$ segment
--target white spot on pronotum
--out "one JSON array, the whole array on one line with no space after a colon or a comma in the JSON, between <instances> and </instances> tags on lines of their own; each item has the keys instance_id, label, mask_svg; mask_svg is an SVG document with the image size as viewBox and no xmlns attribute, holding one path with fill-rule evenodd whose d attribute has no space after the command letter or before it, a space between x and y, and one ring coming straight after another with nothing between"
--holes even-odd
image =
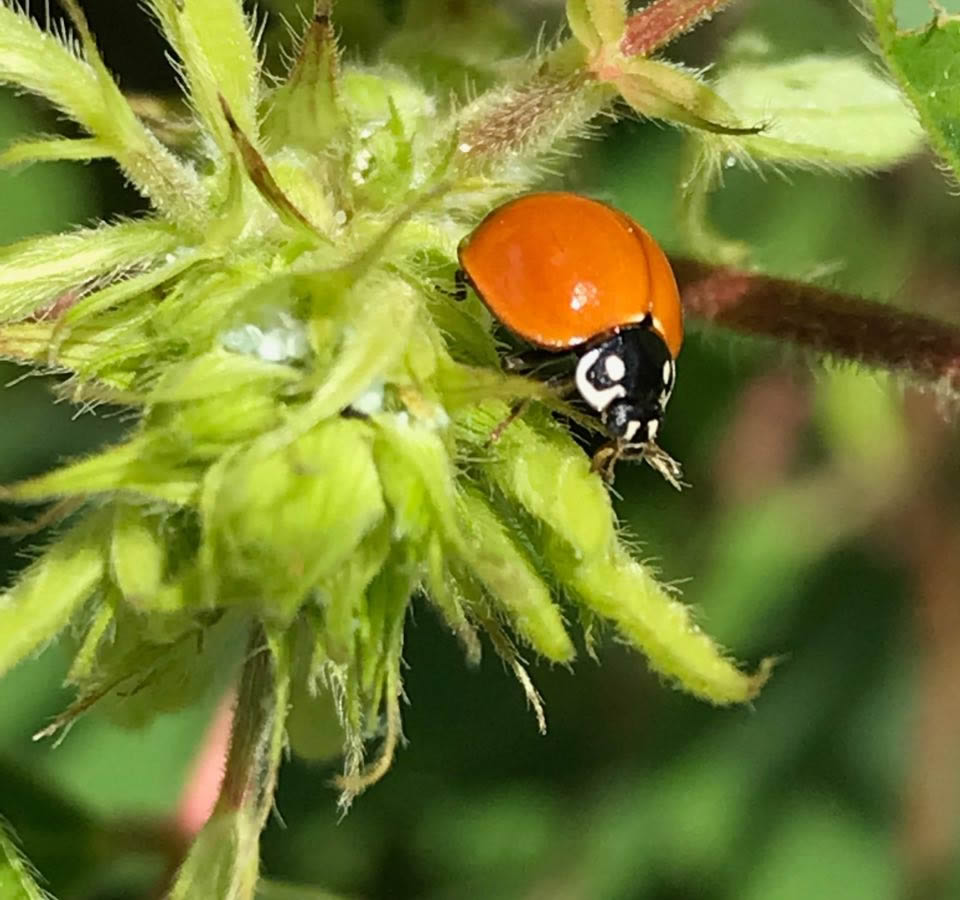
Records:
<instances>
[{"instance_id":1,"label":"white spot on pronotum","mask_svg":"<svg viewBox=\"0 0 960 900\"><path fill-rule=\"evenodd\" d=\"M659 431L659 420L655 419L652 419L647 422L647 441L654 441Z\"/></svg>"},{"instance_id":2,"label":"white spot on pronotum","mask_svg":"<svg viewBox=\"0 0 960 900\"><path fill-rule=\"evenodd\" d=\"M604 365L606 373L609 379L614 382L618 382L622 380L626 372L626 367L622 359L618 356L614 354L609 354L604 361Z\"/></svg>"},{"instance_id":3,"label":"white spot on pronotum","mask_svg":"<svg viewBox=\"0 0 960 900\"><path fill-rule=\"evenodd\" d=\"M670 385L672 381L673 371L673 362L668 360L664 363L662 375L662 380L665 385Z\"/></svg>"},{"instance_id":4,"label":"white spot on pronotum","mask_svg":"<svg viewBox=\"0 0 960 900\"><path fill-rule=\"evenodd\" d=\"M626 396L626 390L623 385L618 384L606 389L598 390L591 382L589 378L589 372L599 357L601 352L600 348L595 348L588 352L579 360L576 370L575 381L578 391L588 405L599 412L605 410L613 400Z\"/></svg>"},{"instance_id":5,"label":"white spot on pronotum","mask_svg":"<svg viewBox=\"0 0 960 900\"><path fill-rule=\"evenodd\" d=\"M578 281L574 286L571 293L570 304L570 308L575 311L579 311L585 306L596 302L597 293L597 288L594 283Z\"/></svg>"}]
</instances>

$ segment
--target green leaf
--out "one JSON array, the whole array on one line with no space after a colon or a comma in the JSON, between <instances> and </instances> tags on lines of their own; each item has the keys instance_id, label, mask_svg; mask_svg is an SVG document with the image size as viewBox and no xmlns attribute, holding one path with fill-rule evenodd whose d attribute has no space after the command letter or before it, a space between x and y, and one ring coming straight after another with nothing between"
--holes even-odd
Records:
<instances>
[{"instance_id":1,"label":"green leaf","mask_svg":"<svg viewBox=\"0 0 960 900\"><path fill-rule=\"evenodd\" d=\"M7 831L2 820L0 820L0 896L5 900L48 900L49 895L39 887L30 866L20 854L12 837Z\"/></svg>"},{"instance_id":2,"label":"green leaf","mask_svg":"<svg viewBox=\"0 0 960 900\"><path fill-rule=\"evenodd\" d=\"M106 523L102 515L94 515L66 534L20 576L19 580L0 597L0 676L51 640L64 628L101 581L105 570L105 555L102 541L105 536Z\"/></svg>"},{"instance_id":3,"label":"green leaf","mask_svg":"<svg viewBox=\"0 0 960 900\"><path fill-rule=\"evenodd\" d=\"M809 56L782 63L740 63L725 71L714 85L715 91L729 103L741 120L764 127L761 133L736 137L706 138L723 152L745 153L759 160L798 165L856 168L874 170L891 167L922 149L922 135L913 115L894 86L879 76L864 59Z\"/></svg>"},{"instance_id":4,"label":"green leaf","mask_svg":"<svg viewBox=\"0 0 960 900\"><path fill-rule=\"evenodd\" d=\"M952 170L955 179L960 177L960 71L955 65L960 53L960 20L938 12L927 28L918 31L898 32L893 0L873 0L874 20L880 47L891 70L916 111L930 144Z\"/></svg>"}]
</instances>

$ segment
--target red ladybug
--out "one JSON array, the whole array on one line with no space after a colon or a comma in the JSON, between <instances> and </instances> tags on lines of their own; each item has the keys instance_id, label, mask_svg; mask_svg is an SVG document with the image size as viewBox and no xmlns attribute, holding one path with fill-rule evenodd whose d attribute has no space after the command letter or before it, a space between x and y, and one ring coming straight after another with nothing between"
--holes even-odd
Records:
<instances>
[{"instance_id":1,"label":"red ladybug","mask_svg":"<svg viewBox=\"0 0 960 900\"><path fill-rule=\"evenodd\" d=\"M682 310L677 285L667 257L646 230L627 215L598 201L569 192L541 192L521 196L493 210L460 245L458 254L464 277L495 316L514 333L536 347L555 352L573 351L578 357L574 381L580 396L599 416L614 440L613 462L631 448L639 450L661 471L650 450L667 459L679 474L679 467L654 445L675 380L675 362L683 340Z\"/></svg>"}]
</instances>

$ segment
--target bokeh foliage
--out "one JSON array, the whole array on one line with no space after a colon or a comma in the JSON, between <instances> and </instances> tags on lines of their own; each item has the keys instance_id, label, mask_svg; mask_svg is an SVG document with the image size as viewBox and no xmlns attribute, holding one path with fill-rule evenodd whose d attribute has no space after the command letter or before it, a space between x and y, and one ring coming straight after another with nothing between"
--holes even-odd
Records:
<instances>
[{"instance_id":1,"label":"bokeh foliage","mask_svg":"<svg viewBox=\"0 0 960 900\"><path fill-rule=\"evenodd\" d=\"M496 661L464 672L460 654L424 608L409 632L406 731L411 743L397 769L338 826L324 771L293 762L284 771L277 805L287 825L272 824L266 838L265 869L277 878L315 883L356 896L498 896L780 898L827 896L840 884L846 897L899 897L910 879L905 787L916 770L925 677L937 650L923 633L924 577L938 562L917 563L900 514L927 496L912 474L938 472L956 458L956 440L940 426L928 398L908 396L876 378L791 358L774 348L698 332L686 348L669 427L696 490L677 496L645 471L624 471L618 481L621 512L669 579L693 579L684 589L718 636L748 653L786 652L789 658L755 710L721 714L659 689L636 659L612 645L601 650L603 666L535 672L548 706L550 733L541 740ZM147 732L121 732L95 716L81 722L57 750L29 744L27 734L62 705L63 652L56 648L4 681L0 695L0 745L11 764L3 768L0 811L12 819L29 854L61 896L134 895L156 872L133 861L107 825L120 817L168 815L206 717L203 709L160 720ZM859 292L901 301L957 318L949 287L957 283L956 214L936 172L923 162L876 180L839 179L819 172L759 179L735 167L711 202L716 222L769 271L822 279ZM566 183L619 203L668 244L677 243L673 187L681 176L684 150L677 135L627 121L571 162ZM52 459L108 438L111 422L71 421L67 410L49 407L44 384L31 379L0 394L11 423L1 458L7 481L46 468ZM817 49L859 54L863 22L843 5L799 4L789 13L757 3L740 24L760 32L783 59ZM37 177L29 205L21 234L52 228L94 213L90 171L32 169L9 184ZM797 418L786 464L767 479L749 467L777 437L746 428L766 389L774 399L767 419ZM924 509L956 535L949 469ZM709 57L719 33L697 34L678 50L695 62ZM385 24L382 32L357 17L373 52L400 12L370 4ZM109 205L129 204L107 172L95 171ZM948 865L930 896L954 897L956 881ZM23 100L6 100L11 121L34 114ZM8 564L16 566L16 546L8 545Z\"/></svg>"}]
</instances>

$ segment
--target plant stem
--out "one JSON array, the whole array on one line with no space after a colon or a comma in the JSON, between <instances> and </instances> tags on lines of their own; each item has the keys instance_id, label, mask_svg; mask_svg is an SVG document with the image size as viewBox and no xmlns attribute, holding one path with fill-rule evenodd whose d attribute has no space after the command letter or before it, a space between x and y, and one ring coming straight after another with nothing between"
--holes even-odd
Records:
<instances>
[{"instance_id":1,"label":"plant stem","mask_svg":"<svg viewBox=\"0 0 960 900\"><path fill-rule=\"evenodd\" d=\"M960 328L949 323L826 288L682 259L673 261L685 310L689 315L741 333L770 338L822 354L904 374L939 387L953 399L960 399Z\"/></svg>"},{"instance_id":2,"label":"plant stem","mask_svg":"<svg viewBox=\"0 0 960 900\"><path fill-rule=\"evenodd\" d=\"M277 705L278 694L274 660L262 627L257 625L251 632L247 661L244 666L238 691L228 754L216 810L221 812L245 810L253 812L270 807L277 760L272 759L273 734L276 730L275 722L278 716L282 722L286 712Z\"/></svg>"},{"instance_id":3,"label":"plant stem","mask_svg":"<svg viewBox=\"0 0 960 900\"><path fill-rule=\"evenodd\" d=\"M657 0L628 18L620 49L624 56L646 56L667 44L730 4L734 0Z\"/></svg>"}]
</instances>

